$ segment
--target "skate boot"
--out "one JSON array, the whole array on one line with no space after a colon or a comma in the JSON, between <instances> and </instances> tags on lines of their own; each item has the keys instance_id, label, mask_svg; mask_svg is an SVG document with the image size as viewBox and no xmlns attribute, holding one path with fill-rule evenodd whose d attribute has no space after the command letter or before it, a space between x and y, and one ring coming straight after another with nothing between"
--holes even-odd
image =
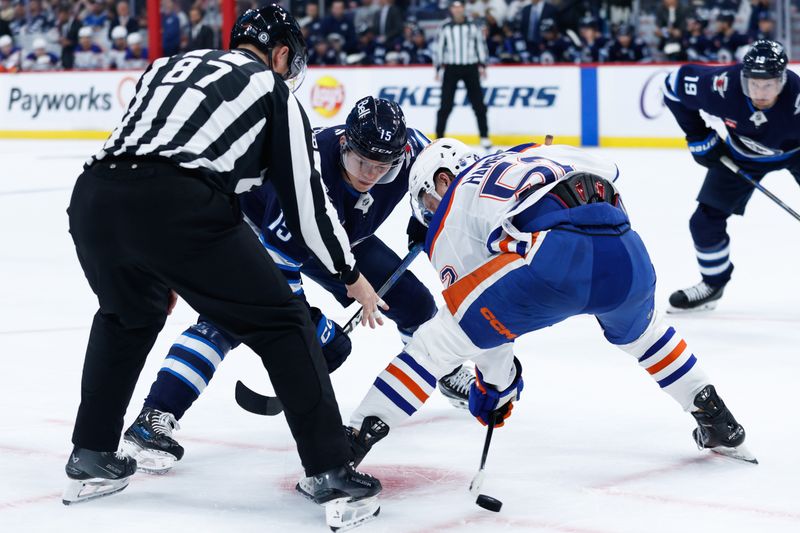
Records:
<instances>
[{"instance_id":1,"label":"skate boot","mask_svg":"<svg viewBox=\"0 0 800 533\"><path fill-rule=\"evenodd\" d=\"M462 365L449 374L441 378L438 382L438 387L440 391L450 402L455 407L467 410L469 401L469 391L472 384L475 380L474 371Z\"/></svg>"},{"instance_id":2,"label":"skate boot","mask_svg":"<svg viewBox=\"0 0 800 533\"><path fill-rule=\"evenodd\" d=\"M722 297L724 290L724 285L720 286L712 286L703 281L691 287L673 292L669 299L670 307L667 312L674 313L693 311L713 310L717 305L717 301Z\"/></svg>"},{"instance_id":3,"label":"skate boot","mask_svg":"<svg viewBox=\"0 0 800 533\"><path fill-rule=\"evenodd\" d=\"M128 485L130 477L136 472L137 466L135 460L119 452L98 452L75 446L64 469L70 481L62 496L62 501L64 505L79 503L106 496L122 491Z\"/></svg>"},{"instance_id":4,"label":"skate boot","mask_svg":"<svg viewBox=\"0 0 800 533\"><path fill-rule=\"evenodd\" d=\"M714 385L707 385L695 396L694 403L697 409L691 413L698 423L698 427L694 429L692 435L699 449L707 449L729 457L757 464L757 460L744 445L745 435L745 430L735 419L716 392Z\"/></svg>"},{"instance_id":5,"label":"skate boot","mask_svg":"<svg viewBox=\"0 0 800 533\"><path fill-rule=\"evenodd\" d=\"M375 443L387 436L389 432L389 426L376 416L369 416L364 418L361 428L357 433L352 427L345 427L345 431L347 435L354 457L353 463L356 468L359 465Z\"/></svg>"},{"instance_id":6,"label":"skate boot","mask_svg":"<svg viewBox=\"0 0 800 533\"><path fill-rule=\"evenodd\" d=\"M377 499L377 495L382 489L380 481L372 476L356 471L351 462L343 466L313 476L302 478L296 487L298 491L307 495L312 501L325 507L327 525L334 531L343 531L353 528L373 519L379 514L380 506Z\"/></svg>"},{"instance_id":7,"label":"skate boot","mask_svg":"<svg viewBox=\"0 0 800 533\"><path fill-rule=\"evenodd\" d=\"M134 423L125 431L122 448L123 452L136 460L140 471L152 474L164 474L172 468L175 462L181 459L185 450L172 437L173 431L180 428L174 416L170 413L144 407Z\"/></svg>"}]
</instances>

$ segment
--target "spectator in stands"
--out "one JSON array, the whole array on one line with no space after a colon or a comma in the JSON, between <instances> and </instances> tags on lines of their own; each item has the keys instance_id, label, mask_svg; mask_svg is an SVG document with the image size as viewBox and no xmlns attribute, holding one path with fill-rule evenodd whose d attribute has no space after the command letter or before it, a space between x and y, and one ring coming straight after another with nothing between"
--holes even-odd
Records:
<instances>
[{"instance_id":1,"label":"spectator in stands","mask_svg":"<svg viewBox=\"0 0 800 533\"><path fill-rule=\"evenodd\" d=\"M131 34L139 31L139 24L135 17L130 15L130 10L128 2L123 0L118 2L115 7L115 15L111 21L110 26L110 31L119 26L123 26L126 30L127 34ZM110 32L108 37L111 37Z\"/></svg>"},{"instance_id":2,"label":"spectator in stands","mask_svg":"<svg viewBox=\"0 0 800 533\"><path fill-rule=\"evenodd\" d=\"M687 19L687 34L684 39L683 45L688 61L699 62L708 62L713 60L715 54L711 40L706 36L705 32L708 21L696 15Z\"/></svg>"},{"instance_id":3,"label":"spectator in stands","mask_svg":"<svg viewBox=\"0 0 800 533\"><path fill-rule=\"evenodd\" d=\"M335 55L336 59L336 64L343 65L347 63L347 58L348 54L345 50L345 39L338 33L330 33L327 38L328 44Z\"/></svg>"},{"instance_id":4,"label":"spectator in stands","mask_svg":"<svg viewBox=\"0 0 800 533\"><path fill-rule=\"evenodd\" d=\"M94 31L99 31L106 27L110 23L104 0L91 0L89 8L89 13L83 18L83 27L90 27L94 29Z\"/></svg>"},{"instance_id":5,"label":"spectator in stands","mask_svg":"<svg viewBox=\"0 0 800 533\"><path fill-rule=\"evenodd\" d=\"M582 18L579 24L579 33L581 41L581 48L579 52L579 61L583 63L599 63L607 60L607 48L609 44L609 40L600 33L598 20L591 16Z\"/></svg>"},{"instance_id":6,"label":"spectator in stands","mask_svg":"<svg viewBox=\"0 0 800 533\"><path fill-rule=\"evenodd\" d=\"M309 49L307 65L314 66L334 65L338 64L338 60L336 52L330 46L326 39L318 35L312 35L308 40Z\"/></svg>"},{"instance_id":7,"label":"spectator in stands","mask_svg":"<svg viewBox=\"0 0 800 533\"><path fill-rule=\"evenodd\" d=\"M380 65L384 64L387 51L386 46L378 42L375 37L375 33L372 28L368 26L359 31L358 41L356 53L360 58L353 64L366 65Z\"/></svg>"},{"instance_id":8,"label":"spectator in stands","mask_svg":"<svg viewBox=\"0 0 800 533\"><path fill-rule=\"evenodd\" d=\"M15 46L13 37L9 35L0 36L0 72L15 72L19 71L21 63L21 49Z\"/></svg>"},{"instance_id":9,"label":"spectator in stands","mask_svg":"<svg viewBox=\"0 0 800 533\"><path fill-rule=\"evenodd\" d=\"M679 4L678 0L663 0L663 3L656 9L656 26L655 33L658 40L658 48L668 60L679 61L685 59L682 46L682 31L686 26L687 10Z\"/></svg>"},{"instance_id":10,"label":"spectator in stands","mask_svg":"<svg viewBox=\"0 0 800 533\"><path fill-rule=\"evenodd\" d=\"M299 19L298 24L301 28L306 39L313 35L321 35L321 21L319 17L319 5L312 0L305 4L305 16Z\"/></svg>"},{"instance_id":11,"label":"spectator in stands","mask_svg":"<svg viewBox=\"0 0 800 533\"><path fill-rule=\"evenodd\" d=\"M775 25L774 20L768 11L761 11L758 18L756 30L750 34L751 41L764 39L771 40L775 40Z\"/></svg>"},{"instance_id":12,"label":"spectator in stands","mask_svg":"<svg viewBox=\"0 0 800 533\"><path fill-rule=\"evenodd\" d=\"M27 55L23 63L23 70L30 71L43 71L54 70L58 68L59 58L54 54L47 51L47 42L44 38L38 37L33 40L32 45L33 51Z\"/></svg>"},{"instance_id":13,"label":"spectator in stands","mask_svg":"<svg viewBox=\"0 0 800 533\"><path fill-rule=\"evenodd\" d=\"M395 0L379 0L380 9L376 14L373 24L378 42L389 46L396 40L401 37L404 24L403 16L399 8L394 5Z\"/></svg>"},{"instance_id":14,"label":"spectator in stands","mask_svg":"<svg viewBox=\"0 0 800 533\"><path fill-rule=\"evenodd\" d=\"M546 0L532 0L529 4L524 6L519 12L516 22L518 30L525 40L532 55L537 55L538 51L538 46L541 40L540 31L540 25L542 20L547 19L556 20L558 13L556 8Z\"/></svg>"},{"instance_id":15,"label":"spectator in stands","mask_svg":"<svg viewBox=\"0 0 800 533\"><path fill-rule=\"evenodd\" d=\"M63 5L58 9L56 24L56 28L59 38L59 43L61 47L61 63L63 68L68 70L73 68L74 64L74 54L78 39L78 33L81 27L80 21L69 6Z\"/></svg>"},{"instance_id":16,"label":"spectator in stands","mask_svg":"<svg viewBox=\"0 0 800 533\"><path fill-rule=\"evenodd\" d=\"M162 0L162 15L161 19L162 27L162 42L163 54L166 56L174 55L180 51L181 39L183 28L180 15L174 0Z\"/></svg>"},{"instance_id":17,"label":"spectator in stands","mask_svg":"<svg viewBox=\"0 0 800 533\"><path fill-rule=\"evenodd\" d=\"M433 55L430 47L430 43L426 40L424 32L418 28L412 28L409 37L403 44L403 49L407 55L409 64L433 64Z\"/></svg>"},{"instance_id":18,"label":"spectator in stands","mask_svg":"<svg viewBox=\"0 0 800 533\"><path fill-rule=\"evenodd\" d=\"M24 4L21 2L17 2L13 8L13 15L9 22L9 27L12 35L16 37L22 34L27 21Z\"/></svg>"},{"instance_id":19,"label":"spectator in stands","mask_svg":"<svg viewBox=\"0 0 800 533\"><path fill-rule=\"evenodd\" d=\"M565 63L571 63L575 62L578 56L578 52L569 38L561 35L556 22L552 19L543 19L540 23L540 33L541 39L539 43L535 60L542 64Z\"/></svg>"},{"instance_id":20,"label":"spectator in stands","mask_svg":"<svg viewBox=\"0 0 800 533\"><path fill-rule=\"evenodd\" d=\"M717 32L712 39L713 50L716 56L715 60L719 62L731 62L735 60L737 50L741 47L748 45L750 41L747 36L736 31L733 26L735 17L734 12L721 12L717 18Z\"/></svg>"},{"instance_id":21,"label":"spectator in stands","mask_svg":"<svg viewBox=\"0 0 800 533\"><path fill-rule=\"evenodd\" d=\"M362 0L360 5L356 2L351 2L351 10L353 14L353 21L356 32L371 26L374 22L377 13L381 7L377 4L377 0Z\"/></svg>"},{"instance_id":22,"label":"spectator in stands","mask_svg":"<svg viewBox=\"0 0 800 533\"><path fill-rule=\"evenodd\" d=\"M144 69L149 63L148 49L143 47L143 39L139 32L128 34L127 40L128 48L125 59L123 68L128 69Z\"/></svg>"},{"instance_id":23,"label":"spectator in stands","mask_svg":"<svg viewBox=\"0 0 800 533\"><path fill-rule=\"evenodd\" d=\"M75 48L74 59L74 69L100 69L105 67L105 58L102 48L94 42L94 33L92 27L88 26L82 26L78 33L78 44Z\"/></svg>"},{"instance_id":24,"label":"spectator in stands","mask_svg":"<svg viewBox=\"0 0 800 533\"><path fill-rule=\"evenodd\" d=\"M643 63L653 61L647 45L642 40L635 36L635 29L629 25L620 25L615 33L615 38L608 49L607 58L609 62L632 62Z\"/></svg>"},{"instance_id":25,"label":"spectator in stands","mask_svg":"<svg viewBox=\"0 0 800 533\"><path fill-rule=\"evenodd\" d=\"M195 6L191 8L189 12L190 30L190 37L185 51L204 49L211 49L216 48L215 42L215 38L213 30L203 22L205 13L200 7Z\"/></svg>"},{"instance_id":26,"label":"spectator in stands","mask_svg":"<svg viewBox=\"0 0 800 533\"><path fill-rule=\"evenodd\" d=\"M26 18L26 22L22 29L22 33L30 35L40 35L44 34L55 24L49 12L43 10L39 0L29 0L28 5L28 12Z\"/></svg>"},{"instance_id":27,"label":"spectator in stands","mask_svg":"<svg viewBox=\"0 0 800 533\"><path fill-rule=\"evenodd\" d=\"M502 35L500 38L495 38L488 42L488 46L491 62L509 64L522 63L526 63L530 61L530 54L528 50L526 42L522 35L515 31L511 24L505 24L501 27Z\"/></svg>"},{"instance_id":28,"label":"spectator in stands","mask_svg":"<svg viewBox=\"0 0 800 533\"><path fill-rule=\"evenodd\" d=\"M356 43L355 26L351 16L345 12L345 0L333 0L330 9L330 14L325 17L321 22L321 34L326 38L333 34L338 34L344 39L343 50L348 53L355 51Z\"/></svg>"},{"instance_id":29,"label":"spectator in stands","mask_svg":"<svg viewBox=\"0 0 800 533\"><path fill-rule=\"evenodd\" d=\"M13 8L11 7L10 0L0 0L0 36L7 35L12 35L11 30L9 25L9 21L13 15Z\"/></svg>"},{"instance_id":30,"label":"spectator in stands","mask_svg":"<svg viewBox=\"0 0 800 533\"><path fill-rule=\"evenodd\" d=\"M107 66L112 69L122 68L127 54L127 39L128 33L126 28L120 25L113 28L111 32L111 45L107 53L106 62Z\"/></svg>"}]
</instances>

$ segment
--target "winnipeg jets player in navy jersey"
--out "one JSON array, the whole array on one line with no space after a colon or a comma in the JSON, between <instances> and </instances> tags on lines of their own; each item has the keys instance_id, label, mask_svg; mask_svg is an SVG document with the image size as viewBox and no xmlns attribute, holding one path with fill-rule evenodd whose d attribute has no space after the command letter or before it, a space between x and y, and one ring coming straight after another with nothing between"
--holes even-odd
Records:
<instances>
[{"instance_id":1,"label":"winnipeg jets player in navy jersey","mask_svg":"<svg viewBox=\"0 0 800 533\"><path fill-rule=\"evenodd\" d=\"M315 159L332 204L346 232L361 272L369 280L382 285L402 260L373 234L407 193L409 170L417 155L430 142L422 133L406 127L402 109L388 100L366 97L357 102L344 125L316 130L314 138ZM177 422L205 388L224 357L239 342L201 316L198 323L187 329L172 346L137 420L125 433L124 450L138 460L139 470L154 473L165 473L183 454L183 449L172 437L172 431L178 428ZM323 286L344 305L351 303L344 285L328 273L298 238L289 233L275 190L268 184L238 196L247 223L251 226L295 293L303 295L301 273ZM404 339L435 314L436 308L432 295L412 273L407 271L383 298L390 307L384 314L394 321ZM309 307L330 373L339 367L351 353L350 340L341 327L325 317L318 308ZM462 391L465 401L470 382L463 375L472 373L465 370L453 373L451 380L460 379L465 383L454 392Z\"/></svg>"},{"instance_id":2,"label":"winnipeg jets player in navy jersey","mask_svg":"<svg viewBox=\"0 0 800 533\"><path fill-rule=\"evenodd\" d=\"M720 67L693 65L684 65L667 77L664 90L666 103L686 135L690 151L696 162L709 169L697 198L698 206L690 220L690 228L703 281L696 285L673 293L669 298L673 311L714 309L730 279L734 267L729 257L730 238L726 230L727 220L732 214L742 215L755 187L721 164L720 157L727 156L759 182L770 171L788 169L800 184L800 76L786 69L787 56L782 45L774 41L761 40L754 43L740 64ZM723 120L728 135L724 142L715 131L708 127L700 115L700 109Z\"/></svg>"}]
</instances>

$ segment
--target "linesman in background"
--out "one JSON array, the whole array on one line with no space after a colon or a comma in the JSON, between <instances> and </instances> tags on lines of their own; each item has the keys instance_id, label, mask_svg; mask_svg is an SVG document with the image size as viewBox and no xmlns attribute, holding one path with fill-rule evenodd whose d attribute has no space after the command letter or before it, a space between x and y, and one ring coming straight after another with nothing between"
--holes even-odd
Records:
<instances>
[{"instance_id":1,"label":"linesman in background","mask_svg":"<svg viewBox=\"0 0 800 533\"><path fill-rule=\"evenodd\" d=\"M243 13L232 30L230 50L199 50L155 60L142 75L126 113L100 151L88 161L75 186L68 211L71 232L81 266L99 301L88 342L81 385L81 401L72 438L74 447L65 470L71 481L62 499L66 505L124 490L137 462L117 452L124 414L145 359L175 302L175 292L194 308L261 356L284 410L307 476L313 476L319 504L332 494L345 494L356 499L374 496L381 488L379 480L353 470L351 453L318 339L305 305L292 291L253 231L245 224L234 193L259 184L266 176L274 187L289 228L363 306L373 328L379 298L356 267L346 235L331 206L314 165L309 121L286 83L297 85L305 72L306 44L294 19L281 6L269 5Z\"/></svg>"},{"instance_id":2,"label":"linesman in background","mask_svg":"<svg viewBox=\"0 0 800 533\"><path fill-rule=\"evenodd\" d=\"M434 60L437 81L442 80L441 105L437 115L436 134L439 139L445 136L446 124L453 107L455 94L458 82L463 79L469 100L476 115L480 137L481 146L485 149L491 148L488 131L487 116L487 108L483 101L481 82L486 77L485 66L488 54L482 28L466 18L464 4L459 0L454 0L450 6L451 18L445 21L439 29L435 45Z\"/></svg>"}]
</instances>

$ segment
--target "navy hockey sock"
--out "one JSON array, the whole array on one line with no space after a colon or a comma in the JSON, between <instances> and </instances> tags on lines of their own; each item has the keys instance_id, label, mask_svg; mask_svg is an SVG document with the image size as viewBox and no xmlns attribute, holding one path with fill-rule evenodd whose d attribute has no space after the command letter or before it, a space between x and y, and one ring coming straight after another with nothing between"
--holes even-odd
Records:
<instances>
[{"instance_id":1,"label":"navy hockey sock","mask_svg":"<svg viewBox=\"0 0 800 533\"><path fill-rule=\"evenodd\" d=\"M226 335L210 323L201 321L184 331L171 347L156 380L151 387L149 394L145 400L144 406L171 413L179 420L203 391L212 378L217 368L234 344Z\"/></svg>"}]
</instances>

